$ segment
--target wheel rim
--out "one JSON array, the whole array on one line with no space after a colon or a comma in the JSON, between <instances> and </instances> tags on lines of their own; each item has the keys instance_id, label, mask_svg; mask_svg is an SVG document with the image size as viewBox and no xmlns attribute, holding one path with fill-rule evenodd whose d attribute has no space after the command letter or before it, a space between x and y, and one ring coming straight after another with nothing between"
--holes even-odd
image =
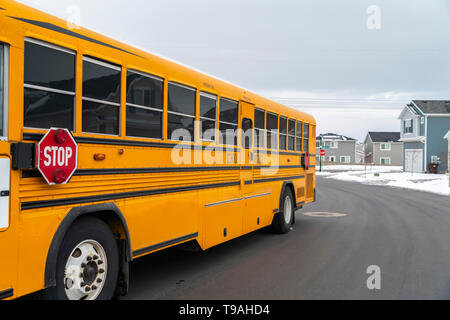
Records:
<instances>
[{"instance_id":1,"label":"wheel rim","mask_svg":"<svg viewBox=\"0 0 450 320\"><path fill-rule=\"evenodd\" d=\"M105 251L101 244L94 240L87 240L78 244L71 253L66 261L64 273L64 282L65 292L69 300L94 300L98 298L105 284L108 269L106 252Z\"/></svg>"},{"instance_id":2,"label":"wheel rim","mask_svg":"<svg viewBox=\"0 0 450 320\"><path fill-rule=\"evenodd\" d=\"M286 196L284 202L284 216L285 222L287 225L291 224L292 218L292 202L290 197L288 196Z\"/></svg>"}]
</instances>

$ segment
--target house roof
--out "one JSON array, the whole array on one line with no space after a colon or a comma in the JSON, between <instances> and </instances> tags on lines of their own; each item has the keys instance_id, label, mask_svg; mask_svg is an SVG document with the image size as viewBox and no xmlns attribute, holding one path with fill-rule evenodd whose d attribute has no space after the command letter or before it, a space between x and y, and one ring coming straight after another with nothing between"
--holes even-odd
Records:
<instances>
[{"instance_id":1,"label":"house roof","mask_svg":"<svg viewBox=\"0 0 450 320\"><path fill-rule=\"evenodd\" d=\"M356 139L342 135L337 134L333 133L327 133L325 134L321 134L316 138L318 139L331 140L348 141L356 141Z\"/></svg>"},{"instance_id":2,"label":"house roof","mask_svg":"<svg viewBox=\"0 0 450 320\"><path fill-rule=\"evenodd\" d=\"M369 132L368 134L373 142L399 142L400 136L400 132Z\"/></svg>"},{"instance_id":3,"label":"house roof","mask_svg":"<svg viewBox=\"0 0 450 320\"><path fill-rule=\"evenodd\" d=\"M412 106L417 106L423 114L450 114L450 101L448 100L413 100L413 102Z\"/></svg>"}]
</instances>

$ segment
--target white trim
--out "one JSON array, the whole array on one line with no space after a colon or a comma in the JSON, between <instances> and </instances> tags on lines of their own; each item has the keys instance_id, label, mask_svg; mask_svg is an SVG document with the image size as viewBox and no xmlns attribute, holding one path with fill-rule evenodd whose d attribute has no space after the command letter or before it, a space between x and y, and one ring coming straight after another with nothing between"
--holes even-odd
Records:
<instances>
[{"instance_id":1,"label":"white trim","mask_svg":"<svg viewBox=\"0 0 450 320\"><path fill-rule=\"evenodd\" d=\"M75 96L76 93L63 90L55 89L52 88L39 86L28 84L24 83L24 88L37 90L61 94L73 96Z\"/></svg>"},{"instance_id":2,"label":"white trim","mask_svg":"<svg viewBox=\"0 0 450 320\"><path fill-rule=\"evenodd\" d=\"M175 82L170 81L169 80L168 85L172 85L176 86L192 91L197 92L197 89L193 87Z\"/></svg>"},{"instance_id":3,"label":"white trim","mask_svg":"<svg viewBox=\"0 0 450 320\"><path fill-rule=\"evenodd\" d=\"M256 195L248 196L245 197L246 200L260 197L271 195L270 191L269 193L260 194Z\"/></svg>"},{"instance_id":4,"label":"white trim","mask_svg":"<svg viewBox=\"0 0 450 320\"><path fill-rule=\"evenodd\" d=\"M402 138L398 140L401 142L419 142L424 143L425 141L425 137L423 136L418 136L414 137L408 138Z\"/></svg>"},{"instance_id":5,"label":"white trim","mask_svg":"<svg viewBox=\"0 0 450 320\"><path fill-rule=\"evenodd\" d=\"M219 121L219 123L230 125L235 126L239 126L239 124L231 123L223 121ZM268 131L270 130L266 130L264 131ZM258 129L261 130L263 129Z\"/></svg>"},{"instance_id":6,"label":"white trim","mask_svg":"<svg viewBox=\"0 0 450 320\"><path fill-rule=\"evenodd\" d=\"M55 50L67 53L76 56L76 51L69 49L65 48L61 46L50 43L40 40L33 38L25 38L25 42L28 42L45 47Z\"/></svg>"},{"instance_id":7,"label":"white trim","mask_svg":"<svg viewBox=\"0 0 450 320\"><path fill-rule=\"evenodd\" d=\"M140 71L139 71L132 69L126 69L127 72L129 72L137 74L145 77L150 78L154 80L159 81L164 83L164 78L159 78L161 77L156 76Z\"/></svg>"},{"instance_id":8,"label":"white trim","mask_svg":"<svg viewBox=\"0 0 450 320\"><path fill-rule=\"evenodd\" d=\"M136 108L144 109L154 111L160 112L164 112L163 108L161 109L159 109L151 107L143 106L130 103L126 103L126 106L128 106Z\"/></svg>"},{"instance_id":9,"label":"white trim","mask_svg":"<svg viewBox=\"0 0 450 320\"><path fill-rule=\"evenodd\" d=\"M109 101L94 99L92 98L82 97L82 100L89 101L87 102L92 102L100 104L104 104L113 106L120 107L121 105L121 103L109 102Z\"/></svg>"},{"instance_id":10,"label":"white trim","mask_svg":"<svg viewBox=\"0 0 450 320\"><path fill-rule=\"evenodd\" d=\"M168 114L171 114L180 116L192 118L196 119L196 116L194 116L186 114L176 112L170 111L168 111Z\"/></svg>"},{"instance_id":11,"label":"white trim","mask_svg":"<svg viewBox=\"0 0 450 320\"><path fill-rule=\"evenodd\" d=\"M120 66L119 66L98 60L97 59L85 56L83 56L83 61L89 62L95 64L102 66L118 71L122 71L122 67Z\"/></svg>"},{"instance_id":12,"label":"white trim","mask_svg":"<svg viewBox=\"0 0 450 320\"><path fill-rule=\"evenodd\" d=\"M226 204L234 202L241 201L244 199L242 198L237 198L235 199L234 199L218 202L207 204L206 203L205 207L210 207L219 205Z\"/></svg>"},{"instance_id":13,"label":"white trim","mask_svg":"<svg viewBox=\"0 0 450 320\"><path fill-rule=\"evenodd\" d=\"M448 132L444 137L444 139L445 139L449 140L450 143L450 130Z\"/></svg>"},{"instance_id":14,"label":"white trim","mask_svg":"<svg viewBox=\"0 0 450 320\"><path fill-rule=\"evenodd\" d=\"M9 118L9 45L5 43L2 43L3 49L3 106L3 120L2 118L3 124L3 135L0 136L0 140L8 140L9 134L8 130Z\"/></svg>"},{"instance_id":15,"label":"white trim","mask_svg":"<svg viewBox=\"0 0 450 320\"><path fill-rule=\"evenodd\" d=\"M218 98L217 95L212 94L204 91L200 91L199 95L216 101L216 110L217 108L217 102Z\"/></svg>"},{"instance_id":16,"label":"white trim","mask_svg":"<svg viewBox=\"0 0 450 320\"><path fill-rule=\"evenodd\" d=\"M237 104L238 108L239 108L239 103L238 101L223 97L221 97L220 100L224 100L229 102ZM269 113L268 111L265 113Z\"/></svg>"},{"instance_id":17,"label":"white trim","mask_svg":"<svg viewBox=\"0 0 450 320\"><path fill-rule=\"evenodd\" d=\"M450 117L450 114L426 114L427 117Z\"/></svg>"}]
</instances>

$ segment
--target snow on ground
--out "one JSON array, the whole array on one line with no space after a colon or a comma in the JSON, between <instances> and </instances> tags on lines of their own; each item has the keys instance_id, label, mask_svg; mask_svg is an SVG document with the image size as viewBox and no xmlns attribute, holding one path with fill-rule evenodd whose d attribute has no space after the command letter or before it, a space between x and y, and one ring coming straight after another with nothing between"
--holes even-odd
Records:
<instances>
[{"instance_id":1,"label":"snow on ground","mask_svg":"<svg viewBox=\"0 0 450 320\"><path fill-rule=\"evenodd\" d=\"M336 165L332 166L323 166L321 173L317 167L317 175L330 179L358 182L366 184L379 185L384 185L394 187L417 190L444 195L450 195L449 179L448 175L440 174L433 174L413 173L403 172L403 167L387 166L377 166L351 165Z\"/></svg>"}]
</instances>

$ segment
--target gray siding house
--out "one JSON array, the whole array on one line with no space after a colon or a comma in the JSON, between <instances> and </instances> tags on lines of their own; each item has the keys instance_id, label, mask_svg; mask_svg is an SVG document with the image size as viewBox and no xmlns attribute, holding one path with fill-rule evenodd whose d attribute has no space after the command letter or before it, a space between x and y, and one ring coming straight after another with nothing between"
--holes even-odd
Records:
<instances>
[{"instance_id":1,"label":"gray siding house","mask_svg":"<svg viewBox=\"0 0 450 320\"><path fill-rule=\"evenodd\" d=\"M342 135L331 133L322 134L317 137L317 149L316 153L319 155L321 147L325 147L326 155L322 157L322 161L330 163L358 163L356 159L360 158L357 147L358 143L355 139Z\"/></svg>"},{"instance_id":2,"label":"gray siding house","mask_svg":"<svg viewBox=\"0 0 450 320\"><path fill-rule=\"evenodd\" d=\"M426 100L413 100L410 104L406 105L399 116L401 123L401 140L404 144L404 148L403 152L404 156L404 170L408 172L428 172L430 163L439 162L438 170L441 172L448 170L448 148L447 141L443 138L450 129L450 101Z\"/></svg>"},{"instance_id":3,"label":"gray siding house","mask_svg":"<svg viewBox=\"0 0 450 320\"><path fill-rule=\"evenodd\" d=\"M369 164L380 165L386 165L401 166L403 163L403 143L399 141L400 137L400 132L369 132L367 135L364 143L365 147L365 162Z\"/></svg>"}]
</instances>

